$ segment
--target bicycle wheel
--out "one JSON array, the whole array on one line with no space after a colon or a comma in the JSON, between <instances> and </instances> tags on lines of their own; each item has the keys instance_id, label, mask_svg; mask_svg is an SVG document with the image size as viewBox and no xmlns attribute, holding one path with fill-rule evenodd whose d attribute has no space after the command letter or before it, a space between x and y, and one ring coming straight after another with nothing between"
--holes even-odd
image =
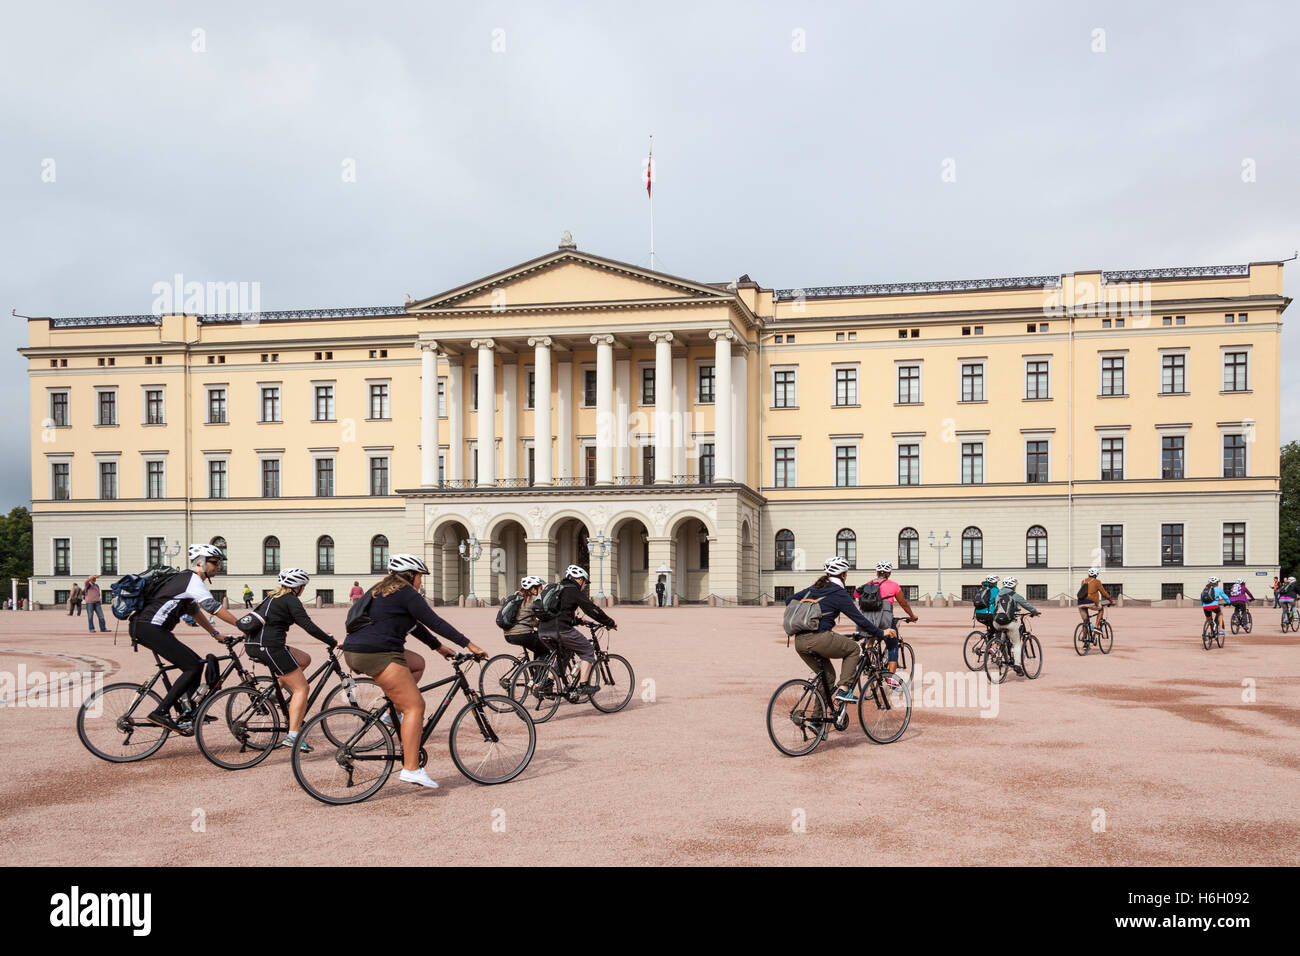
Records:
<instances>
[{"instance_id":1,"label":"bicycle wheel","mask_svg":"<svg viewBox=\"0 0 1300 956\"><path fill-rule=\"evenodd\" d=\"M1244 612L1243 629L1245 633L1250 634L1253 628L1253 619L1248 607Z\"/></svg>"},{"instance_id":2,"label":"bicycle wheel","mask_svg":"<svg viewBox=\"0 0 1300 956\"><path fill-rule=\"evenodd\" d=\"M1204 649L1208 650L1212 647L1214 639L1214 627L1212 619L1206 619L1204 623L1201 636Z\"/></svg>"},{"instance_id":3,"label":"bicycle wheel","mask_svg":"<svg viewBox=\"0 0 1300 956\"><path fill-rule=\"evenodd\" d=\"M963 647L963 658L968 670L975 671L982 668L987 632L983 630L973 630L966 636Z\"/></svg>"},{"instance_id":4,"label":"bicycle wheel","mask_svg":"<svg viewBox=\"0 0 1300 956\"><path fill-rule=\"evenodd\" d=\"M143 760L157 751L171 732L145 720L145 715L161 706L162 700L151 688L146 694L144 685L123 682L111 684L93 693L83 704L77 713L77 729L80 740L91 753L107 762L122 763Z\"/></svg>"},{"instance_id":5,"label":"bicycle wheel","mask_svg":"<svg viewBox=\"0 0 1300 956\"><path fill-rule=\"evenodd\" d=\"M1021 664L1025 677L1032 680L1037 678L1041 672L1043 661L1041 643L1033 634L1026 634L1022 641L1022 660Z\"/></svg>"},{"instance_id":6,"label":"bicycle wheel","mask_svg":"<svg viewBox=\"0 0 1300 956\"><path fill-rule=\"evenodd\" d=\"M1089 628L1087 624L1080 622L1075 628L1073 636L1073 645L1076 652L1079 656L1086 656L1090 649L1090 644L1088 640Z\"/></svg>"},{"instance_id":7,"label":"bicycle wheel","mask_svg":"<svg viewBox=\"0 0 1300 956\"><path fill-rule=\"evenodd\" d=\"M525 661L510 654L499 654L487 660L480 669L478 682L480 695L508 695L515 670Z\"/></svg>"},{"instance_id":8,"label":"bicycle wheel","mask_svg":"<svg viewBox=\"0 0 1300 956\"><path fill-rule=\"evenodd\" d=\"M771 698L767 712L768 735L776 748L786 756L801 756L812 752L829 731L825 701L813 682L805 679L792 679L779 686Z\"/></svg>"},{"instance_id":9,"label":"bicycle wheel","mask_svg":"<svg viewBox=\"0 0 1300 956\"><path fill-rule=\"evenodd\" d=\"M255 685L242 684L220 691L204 701L195 718L196 736L199 749L210 762L224 769L235 770L250 768L265 759L280 740L287 727L273 690L267 691ZM219 715L221 719L209 720L205 718Z\"/></svg>"},{"instance_id":10,"label":"bicycle wheel","mask_svg":"<svg viewBox=\"0 0 1300 956\"><path fill-rule=\"evenodd\" d=\"M868 678L858 706L860 723L867 736L876 743L885 744L896 741L905 731L910 722L912 709L910 692L905 681L896 675L874 671Z\"/></svg>"},{"instance_id":11,"label":"bicycle wheel","mask_svg":"<svg viewBox=\"0 0 1300 956\"><path fill-rule=\"evenodd\" d=\"M377 792L385 783L399 759L390 730L373 714L359 708L345 707L322 711L304 723L298 738L313 749L305 754L298 746L291 749L291 763L295 778L303 789L314 798L328 804L337 805L361 802ZM330 736L337 736L341 743L331 743Z\"/></svg>"},{"instance_id":12,"label":"bicycle wheel","mask_svg":"<svg viewBox=\"0 0 1300 956\"><path fill-rule=\"evenodd\" d=\"M909 643L900 640L897 649L897 669L910 672L915 668L915 657L914 650Z\"/></svg>"},{"instance_id":13,"label":"bicycle wheel","mask_svg":"<svg viewBox=\"0 0 1300 956\"><path fill-rule=\"evenodd\" d=\"M1236 635L1240 632L1241 626L1241 619L1239 613L1234 612L1230 621L1230 629L1232 634Z\"/></svg>"},{"instance_id":14,"label":"bicycle wheel","mask_svg":"<svg viewBox=\"0 0 1300 956\"><path fill-rule=\"evenodd\" d=\"M1101 632L1098 639L1098 646L1103 654L1109 654L1113 646L1113 631L1109 621L1103 621L1101 628Z\"/></svg>"},{"instance_id":15,"label":"bicycle wheel","mask_svg":"<svg viewBox=\"0 0 1300 956\"><path fill-rule=\"evenodd\" d=\"M532 661L516 669L510 687L509 698L522 704L534 723L543 723L552 717L560 703L560 692L563 686L560 675L556 669L544 661Z\"/></svg>"},{"instance_id":16,"label":"bicycle wheel","mask_svg":"<svg viewBox=\"0 0 1300 956\"><path fill-rule=\"evenodd\" d=\"M349 676L326 695L321 710L342 707L353 707L368 711L378 708L385 701L385 696L377 681L371 678L354 678Z\"/></svg>"},{"instance_id":17,"label":"bicycle wheel","mask_svg":"<svg viewBox=\"0 0 1300 956\"><path fill-rule=\"evenodd\" d=\"M989 681L994 684L999 684L1004 681L1010 668L1009 648L1002 638L996 638L989 642L984 655L983 668Z\"/></svg>"},{"instance_id":18,"label":"bicycle wheel","mask_svg":"<svg viewBox=\"0 0 1300 956\"><path fill-rule=\"evenodd\" d=\"M608 654L594 666L590 679L599 684L599 689L591 695L590 702L596 709L604 713L618 712L627 706L631 699L635 686L635 677L630 663L620 655Z\"/></svg>"},{"instance_id":19,"label":"bicycle wheel","mask_svg":"<svg viewBox=\"0 0 1300 956\"><path fill-rule=\"evenodd\" d=\"M1220 631L1216 629L1214 633L1215 637L1214 638L1217 643L1218 648L1222 648L1224 645L1224 636Z\"/></svg>"},{"instance_id":20,"label":"bicycle wheel","mask_svg":"<svg viewBox=\"0 0 1300 956\"><path fill-rule=\"evenodd\" d=\"M535 751L536 735L534 723L521 703L503 695L485 695L480 706L470 702L462 708L451 725L449 743L452 758L459 771L470 780L486 785L505 783L517 777L528 765Z\"/></svg>"}]
</instances>

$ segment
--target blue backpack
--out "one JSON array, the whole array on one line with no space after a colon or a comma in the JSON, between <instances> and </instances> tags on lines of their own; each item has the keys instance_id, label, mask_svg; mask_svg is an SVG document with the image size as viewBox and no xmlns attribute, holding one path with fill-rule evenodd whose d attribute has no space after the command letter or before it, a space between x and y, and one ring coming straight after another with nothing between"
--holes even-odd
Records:
<instances>
[{"instance_id":1,"label":"blue backpack","mask_svg":"<svg viewBox=\"0 0 1300 956\"><path fill-rule=\"evenodd\" d=\"M161 565L152 567L141 573L126 575L112 585L110 591L112 595L112 614L119 620L128 620L142 609L147 601L166 580L181 572L176 568Z\"/></svg>"}]
</instances>

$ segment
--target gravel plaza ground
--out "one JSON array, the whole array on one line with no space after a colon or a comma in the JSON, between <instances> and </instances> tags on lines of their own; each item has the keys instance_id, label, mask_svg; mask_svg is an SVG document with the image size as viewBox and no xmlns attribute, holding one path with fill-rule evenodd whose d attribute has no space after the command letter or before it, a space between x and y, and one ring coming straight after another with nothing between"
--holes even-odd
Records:
<instances>
[{"instance_id":1,"label":"gravel plaza ground","mask_svg":"<svg viewBox=\"0 0 1300 956\"><path fill-rule=\"evenodd\" d=\"M152 655L131 652L127 633L87 635L85 620L57 611L0 613L0 676L11 683L0 716L0 843L6 865L761 864L1296 865L1300 858L1300 635L1281 635L1277 611L1255 607L1255 633L1226 637L1223 649L1202 650L1199 609L1111 608L1116 637L1113 654L1077 657L1070 643L1077 611L1051 607L1032 623L1044 646L1044 671L1035 682L1013 676L992 695L982 674L967 678L960 646L970 627L970 608L918 609L922 620L905 631L918 656L912 723L900 741L883 747L868 740L855 720L806 758L785 758L767 738L765 708L778 683L807 672L781 632L779 608L612 608L620 626L609 648L632 661L639 688L627 710L610 716L570 703L539 728L536 754L527 770L511 784L483 788L458 774L447 752L446 719L431 740L429 771L443 786L420 791L393 778L367 803L333 808L314 801L295 782L284 750L249 771L227 772L205 761L192 740L173 737L152 758L124 766L102 762L82 747L75 729L77 699L55 707L12 700L20 675L104 667L105 683L148 678ZM489 609L438 609L491 653L506 648ZM314 614L324 628L342 636L342 608ZM291 641L320 660L323 647L297 631ZM182 626L191 645L205 654L218 645ZM451 672L432 654L426 682Z\"/></svg>"}]
</instances>

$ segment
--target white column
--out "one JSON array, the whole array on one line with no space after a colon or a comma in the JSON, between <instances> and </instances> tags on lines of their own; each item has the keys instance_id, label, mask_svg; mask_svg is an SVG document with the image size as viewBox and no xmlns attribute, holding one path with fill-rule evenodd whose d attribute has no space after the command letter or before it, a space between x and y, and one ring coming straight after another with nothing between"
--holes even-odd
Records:
<instances>
[{"instance_id":1,"label":"white column","mask_svg":"<svg viewBox=\"0 0 1300 956\"><path fill-rule=\"evenodd\" d=\"M446 471L447 484L463 482L465 476L463 459L464 447L463 421L464 415L464 389L465 381L463 356L449 356L449 373L446 391L446 396L449 424L449 446Z\"/></svg>"},{"instance_id":2,"label":"white column","mask_svg":"<svg viewBox=\"0 0 1300 956\"><path fill-rule=\"evenodd\" d=\"M734 334L731 329L710 331L709 335L715 342L715 396L714 417L715 479L719 483L734 480L732 464L732 367L731 344Z\"/></svg>"},{"instance_id":3,"label":"white column","mask_svg":"<svg viewBox=\"0 0 1300 956\"><path fill-rule=\"evenodd\" d=\"M631 380L631 367L629 359L620 359L615 362L616 406L615 439L616 453L615 474L617 478L625 478L631 474L630 465L629 423L631 389L639 386L639 380L634 386Z\"/></svg>"},{"instance_id":4,"label":"white column","mask_svg":"<svg viewBox=\"0 0 1300 956\"><path fill-rule=\"evenodd\" d=\"M672 475L684 476L688 473L687 460L687 450L691 443L690 426L686 412L688 389L687 358L683 355L672 358Z\"/></svg>"},{"instance_id":5,"label":"white column","mask_svg":"<svg viewBox=\"0 0 1300 956\"><path fill-rule=\"evenodd\" d=\"M535 480L537 485L550 485L553 481L552 465L551 374L551 339L547 337L529 338L528 343L535 348L534 389L535 400L534 417Z\"/></svg>"},{"instance_id":6,"label":"white column","mask_svg":"<svg viewBox=\"0 0 1300 956\"><path fill-rule=\"evenodd\" d=\"M470 342L471 348L478 349L478 394L477 429L478 486L494 486L496 477L495 458L495 388L493 339L477 339Z\"/></svg>"},{"instance_id":7,"label":"white column","mask_svg":"<svg viewBox=\"0 0 1300 956\"><path fill-rule=\"evenodd\" d=\"M748 458L747 449L747 353L743 353L732 358L732 414L731 418L733 439L732 477L739 482L746 483Z\"/></svg>"},{"instance_id":8,"label":"white column","mask_svg":"<svg viewBox=\"0 0 1300 956\"><path fill-rule=\"evenodd\" d=\"M649 337L655 346L655 485L672 483L674 471L674 425L673 404L674 394L672 368L673 364L672 347L673 333L668 332L651 333Z\"/></svg>"},{"instance_id":9,"label":"white column","mask_svg":"<svg viewBox=\"0 0 1300 956\"><path fill-rule=\"evenodd\" d=\"M421 352L421 398L420 402L421 422L421 482L423 487L431 487L437 484L439 432L437 389L437 343L425 342L419 345Z\"/></svg>"},{"instance_id":10,"label":"white column","mask_svg":"<svg viewBox=\"0 0 1300 956\"><path fill-rule=\"evenodd\" d=\"M514 355L503 355L502 447L501 466L501 476L509 482L519 477L518 470L518 406L517 399L519 372L519 365Z\"/></svg>"},{"instance_id":11,"label":"white column","mask_svg":"<svg viewBox=\"0 0 1300 956\"><path fill-rule=\"evenodd\" d=\"M613 472L613 439L614 435L613 378L613 335L603 334L590 336L590 342L597 346L596 460L596 484L601 485L612 484Z\"/></svg>"},{"instance_id":12,"label":"white column","mask_svg":"<svg viewBox=\"0 0 1300 956\"><path fill-rule=\"evenodd\" d=\"M558 477L568 479L573 478L573 420L572 399L573 377L571 361L559 361L557 365L557 375L558 379L556 392L557 404L557 463Z\"/></svg>"}]
</instances>

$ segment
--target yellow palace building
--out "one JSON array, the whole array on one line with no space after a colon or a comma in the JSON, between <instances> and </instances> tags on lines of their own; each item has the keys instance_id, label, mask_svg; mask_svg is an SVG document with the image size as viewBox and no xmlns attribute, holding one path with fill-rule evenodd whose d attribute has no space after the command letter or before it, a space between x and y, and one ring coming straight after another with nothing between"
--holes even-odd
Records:
<instances>
[{"instance_id":1,"label":"yellow palace building","mask_svg":"<svg viewBox=\"0 0 1300 956\"><path fill-rule=\"evenodd\" d=\"M716 283L685 279L579 251L567 234L554 252L404 306L247 313L40 318L28 320L36 601L56 601L93 571L109 579L157 563L183 563L188 541L224 544L231 599L247 584L260 594L281 567L304 567L322 600L343 601L353 582L373 580L391 551L417 552L430 564L429 598L499 601L525 572L553 579L571 562L591 566L594 590L624 602L651 599L660 574L677 601L753 602L807 584L827 556L842 554L866 576L884 559L913 593L962 595L990 572L1016 575L1030 600L1073 594L1089 564L1131 598L1157 600L1198 593L1208 574L1245 578L1261 597L1277 568L1282 270L1281 262L804 289L767 289L747 277Z\"/></svg>"}]
</instances>

